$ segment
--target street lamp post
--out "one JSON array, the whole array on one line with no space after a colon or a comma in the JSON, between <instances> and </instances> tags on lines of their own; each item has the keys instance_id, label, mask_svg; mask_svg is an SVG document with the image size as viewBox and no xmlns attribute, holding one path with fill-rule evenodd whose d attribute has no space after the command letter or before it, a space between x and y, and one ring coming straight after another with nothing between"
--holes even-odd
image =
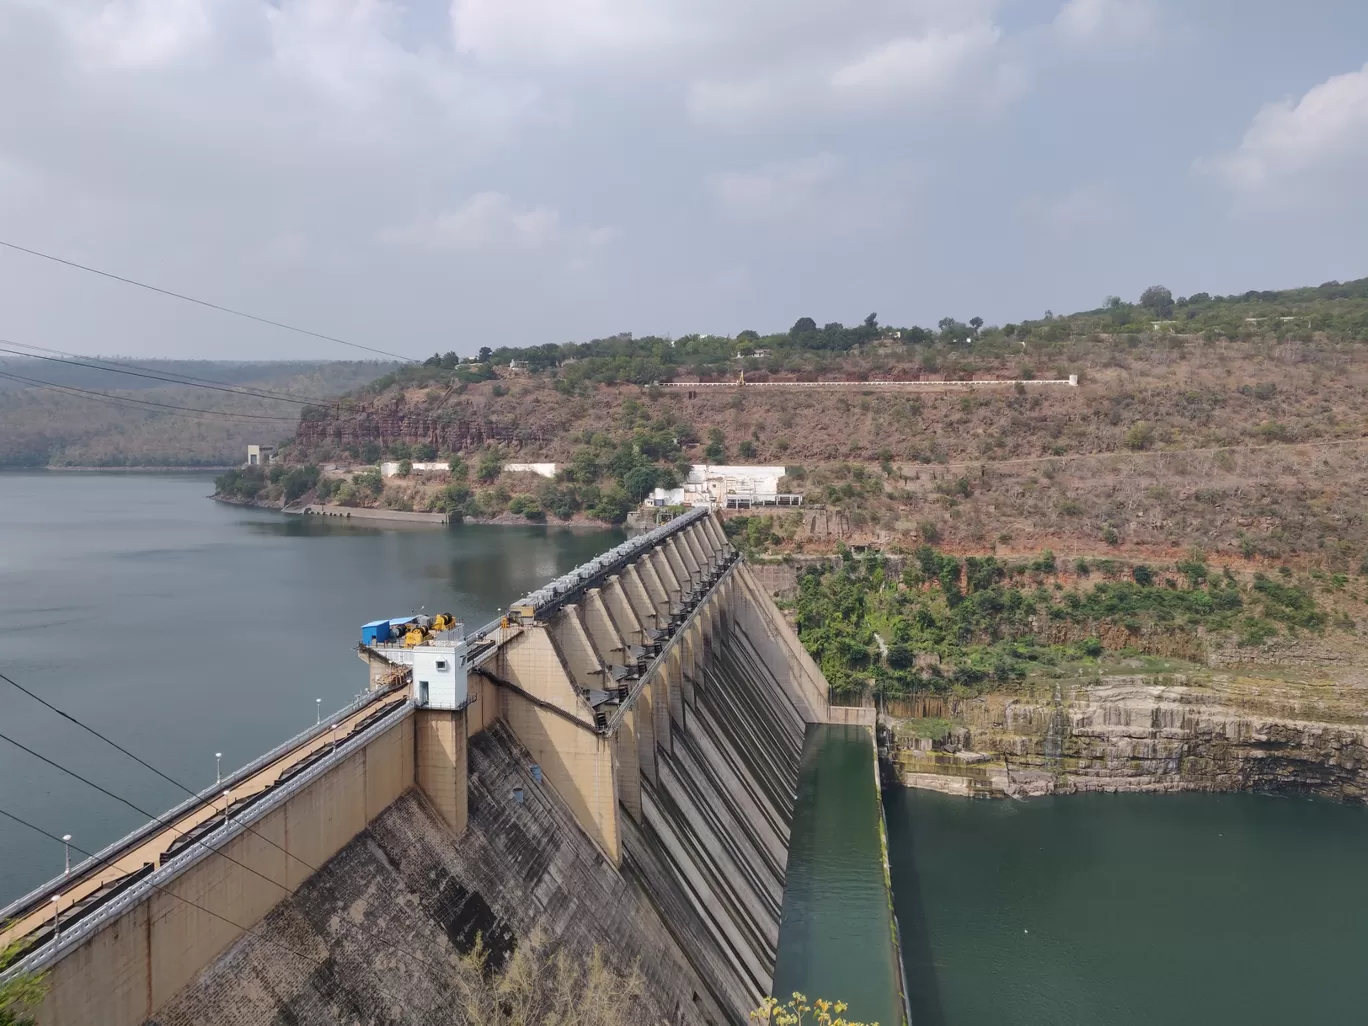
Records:
<instances>
[{"instance_id":1,"label":"street lamp post","mask_svg":"<svg viewBox=\"0 0 1368 1026\"><path fill-rule=\"evenodd\" d=\"M215 752L216 766L216 784L221 783L221 764L222 752Z\"/></svg>"},{"instance_id":2,"label":"street lamp post","mask_svg":"<svg viewBox=\"0 0 1368 1026\"><path fill-rule=\"evenodd\" d=\"M62 838L64 843L65 854L64 863L64 877L70 874L70 843L72 839L72 835L68 834L64 834Z\"/></svg>"},{"instance_id":3,"label":"street lamp post","mask_svg":"<svg viewBox=\"0 0 1368 1026\"><path fill-rule=\"evenodd\" d=\"M330 728L332 733L332 752L335 753L337 741L336 738L337 724L333 723Z\"/></svg>"},{"instance_id":4,"label":"street lamp post","mask_svg":"<svg viewBox=\"0 0 1368 1026\"><path fill-rule=\"evenodd\" d=\"M60 901L61 895L54 895L50 900L53 906L53 943L55 947L60 938Z\"/></svg>"},{"instance_id":5,"label":"street lamp post","mask_svg":"<svg viewBox=\"0 0 1368 1026\"><path fill-rule=\"evenodd\" d=\"M226 790L221 793L225 803L224 810L224 827L230 823L229 810L231 799L231 790Z\"/></svg>"},{"instance_id":6,"label":"street lamp post","mask_svg":"<svg viewBox=\"0 0 1368 1026\"><path fill-rule=\"evenodd\" d=\"M321 698L316 698L316 726L321 725Z\"/></svg>"}]
</instances>

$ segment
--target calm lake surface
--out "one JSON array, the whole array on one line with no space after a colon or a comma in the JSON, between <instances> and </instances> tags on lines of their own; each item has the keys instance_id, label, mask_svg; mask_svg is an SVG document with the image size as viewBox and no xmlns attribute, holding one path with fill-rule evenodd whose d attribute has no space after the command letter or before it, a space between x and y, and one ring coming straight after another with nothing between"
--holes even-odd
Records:
<instances>
[{"instance_id":1,"label":"calm lake surface","mask_svg":"<svg viewBox=\"0 0 1368 1026\"><path fill-rule=\"evenodd\" d=\"M367 670L354 653L361 623L383 616L448 610L475 627L493 618L507 603L621 541L621 532L487 526L375 528L214 503L211 475L54 473L0 473L0 670L195 789L214 783L215 752L222 752L225 771L242 765L315 722L318 697L325 718L365 688ZM0 807L94 852L150 817L115 802L0 740ZM156 815L187 796L0 681L0 730ZM61 871L64 857L59 845L0 818L0 906Z\"/></svg>"},{"instance_id":2,"label":"calm lake surface","mask_svg":"<svg viewBox=\"0 0 1368 1026\"><path fill-rule=\"evenodd\" d=\"M1320 801L1244 794L1082 795L1014 801L973 801L928 792L897 790L885 794L894 890L914 1026L1086 1026L1341 1023L1366 1021L1361 980L1368 947L1368 809Z\"/></svg>"}]
</instances>

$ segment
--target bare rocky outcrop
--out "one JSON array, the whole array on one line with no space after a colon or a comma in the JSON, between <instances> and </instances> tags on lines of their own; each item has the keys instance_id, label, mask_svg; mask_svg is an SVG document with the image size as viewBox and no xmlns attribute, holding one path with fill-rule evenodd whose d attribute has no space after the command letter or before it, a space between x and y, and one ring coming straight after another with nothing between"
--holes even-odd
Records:
<instances>
[{"instance_id":1,"label":"bare rocky outcrop","mask_svg":"<svg viewBox=\"0 0 1368 1026\"><path fill-rule=\"evenodd\" d=\"M1028 795L1090 791L1299 791L1352 802L1368 801L1368 691L1337 682L1292 680L1218 673L1207 676L1106 676L1082 682L1060 682L1053 692L988 695L971 699L929 700L925 714L948 716L959 724L934 751L898 737L899 720L884 718L891 762L904 783L967 794Z\"/></svg>"}]
</instances>

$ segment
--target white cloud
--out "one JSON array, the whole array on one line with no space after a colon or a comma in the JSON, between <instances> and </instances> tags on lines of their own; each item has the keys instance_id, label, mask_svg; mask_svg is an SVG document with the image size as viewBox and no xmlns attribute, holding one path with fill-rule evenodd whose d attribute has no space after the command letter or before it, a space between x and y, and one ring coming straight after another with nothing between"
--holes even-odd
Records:
<instances>
[{"instance_id":1,"label":"white cloud","mask_svg":"<svg viewBox=\"0 0 1368 1026\"><path fill-rule=\"evenodd\" d=\"M918 37L900 37L878 46L855 61L837 69L831 78L832 93L856 103L938 100L954 84L957 77L998 42L1002 33L992 24L984 23L967 30L950 33L931 33Z\"/></svg>"},{"instance_id":2,"label":"white cloud","mask_svg":"<svg viewBox=\"0 0 1368 1026\"><path fill-rule=\"evenodd\" d=\"M1215 175L1232 188L1242 201L1263 207L1311 206L1362 199L1363 168L1368 160L1368 63L1361 69L1329 78L1306 92L1298 101L1288 99L1264 105L1253 119L1238 147L1231 153L1197 161L1197 170Z\"/></svg>"},{"instance_id":3,"label":"white cloud","mask_svg":"<svg viewBox=\"0 0 1368 1026\"><path fill-rule=\"evenodd\" d=\"M727 215L738 220L781 222L809 219L819 208L829 204L832 187L846 162L830 153L820 153L814 156L749 171L727 172L712 176L709 185L717 202Z\"/></svg>"},{"instance_id":4,"label":"white cloud","mask_svg":"<svg viewBox=\"0 0 1368 1026\"><path fill-rule=\"evenodd\" d=\"M1009 93L1016 71L1010 61L993 62L1002 33L991 21L982 20L955 30L929 29L919 34L900 35L853 53L843 60L814 58L761 70L748 76L707 78L694 82L688 94L688 111L696 122L719 127L744 128L758 120L778 117L819 118L878 113L888 110L925 110L943 106L964 106L991 102Z\"/></svg>"},{"instance_id":5,"label":"white cloud","mask_svg":"<svg viewBox=\"0 0 1368 1026\"><path fill-rule=\"evenodd\" d=\"M673 27L665 7L625 0L452 0L450 14L457 49L486 61L533 62L547 60L564 63L589 58L595 59L653 48L670 37Z\"/></svg>"},{"instance_id":6,"label":"white cloud","mask_svg":"<svg viewBox=\"0 0 1368 1026\"><path fill-rule=\"evenodd\" d=\"M1102 227L1117 222L1126 208L1124 202L1109 183L1088 182L1080 184L1057 196L1048 197L1036 195L1025 198L1017 207L1018 216L1056 235L1068 236Z\"/></svg>"},{"instance_id":7,"label":"white cloud","mask_svg":"<svg viewBox=\"0 0 1368 1026\"><path fill-rule=\"evenodd\" d=\"M1067 45L1082 48L1089 48L1114 44L1132 44L1150 38L1155 34L1159 24L1158 11L1149 0L1067 0L1054 19L1053 26L1058 37Z\"/></svg>"},{"instance_id":8,"label":"white cloud","mask_svg":"<svg viewBox=\"0 0 1368 1026\"><path fill-rule=\"evenodd\" d=\"M620 235L613 226L584 227L564 224L559 210L544 204L522 204L506 194L495 191L483 191L474 194L458 207L396 227L384 229L379 234L380 241L391 244L414 246L433 251L486 252L501 250L541 251L556 248L582 254L609 247Z\"/></svg>"},{"instance_id":9,"label":"white cloud","mask_svg":"<svg viewBox=\"0 0 1368 1026\"><path fill-rule=\"evenodd\" d=\"M85 61L90 64L129 68L160 65L180 59L210 38L210 17L204 0L109 0L93 13L88 4L72 5L63 9L62 13Z\"/></svg>"},{"instance_id":10,"label":"white cloud","mask_svg":"<svg viewBox=\"0 0 1368 1026\"><path fill-rule=\"evenodd\" d=\"M431 249L477 250L513 245L535 249L555 240L561 231L559 211L545 205L521 206L506 194L494 191L483 191L473 195L459 207L402 227L383 230L380 237L385 242L415 245Z\"/></svg>"},{"instance_id":11,"label":"white cloud","mask_svg":"<svg viewBox=\"0 0 1368 1026\"><path fill-rule=\"evenodd\" d=\"M874 168L826 151L806 157L767 164L756 168L712 174L705 180L709 191L722 216L736 223L765 227L778 235L841 236L857 233L880 234L905 222L909 207L908 197L914 176L906 167L896 164Z\"/></svg>"}]
</instances>

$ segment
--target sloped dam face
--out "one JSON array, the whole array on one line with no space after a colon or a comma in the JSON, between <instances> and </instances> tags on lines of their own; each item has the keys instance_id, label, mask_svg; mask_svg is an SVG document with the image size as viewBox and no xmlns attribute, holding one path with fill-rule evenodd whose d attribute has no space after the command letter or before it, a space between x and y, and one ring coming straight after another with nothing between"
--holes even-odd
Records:
<instances>
[{"instance_id":1,"label":"sloped dam face","mask_svg":"<svg viewBox=\"0 0 1368 1026\"><path fill-rule=\"evenodd\" d=\"M330 746L317 736L300 736L308 757L236 812L166 857L19 967L49 972L50 990L37 1015L42 1025L205 1026L470 1023L462 991L472 978L461 957L481 947L494 971L536 933L586 963L596 950L617 970L639 970L644 983L628 1021L646 1023L742 1024L773 986L793 822L808 726L829 719L823 677L711 517L693 517L626 563L485 636L492 646L469 677L470 702L454 710L418 706L394 685L355 711L356 731ZM263 759L292 759L286 747Z\"/></svg>"},{"instance_id":2,"label":"sloped dam face","mask_svg":"<svg viewBox=\"0 0 1368 1026\"><path fill-rule=\"evenodd\" d=\"M659 744L652 770L641 774L641 816L621 815L621 865L606 858L509 728L499 719L468 739L468 826L458 839L420 789L409 789L258 926L152 1017L146 1026L283 1025L464 1023L459 981L441 968L481 940L496 968L537 926L583 959L597 947L619 966L637 965L647 983L634 1022L742 1023L771 987L777 949L790 831L810 708L786 686L791 653L782 651L778 624L751 608L723 616L670 710L669 745Z\"/></svg>"},{"instance_id":3,"label":"sloped dam face","mask_svg":"<svg viewBox=\"0 0 1368 1026\"><path fill-rule=\"evenodd\" d=\"M440 970L454 955L470 951L478 934L496 966L538 926L582 958L597 946L620 966L638 965L647 983L634 1022L741 1023L769 989L778 939L788 841L806 721L744 627L732 622L724 638L715 638L699 679L684 694L671 729L671 746L657 757L655 781L643 781L642 822L623 816L622 865L615 868L579 826L554 789L535 780L532 756L500 721L469 739L469 823L458 840L419 789L410 789L196 981L146 1022L150 1026L465 1023L456 977Z\"/></svg>"}]
</instances>

